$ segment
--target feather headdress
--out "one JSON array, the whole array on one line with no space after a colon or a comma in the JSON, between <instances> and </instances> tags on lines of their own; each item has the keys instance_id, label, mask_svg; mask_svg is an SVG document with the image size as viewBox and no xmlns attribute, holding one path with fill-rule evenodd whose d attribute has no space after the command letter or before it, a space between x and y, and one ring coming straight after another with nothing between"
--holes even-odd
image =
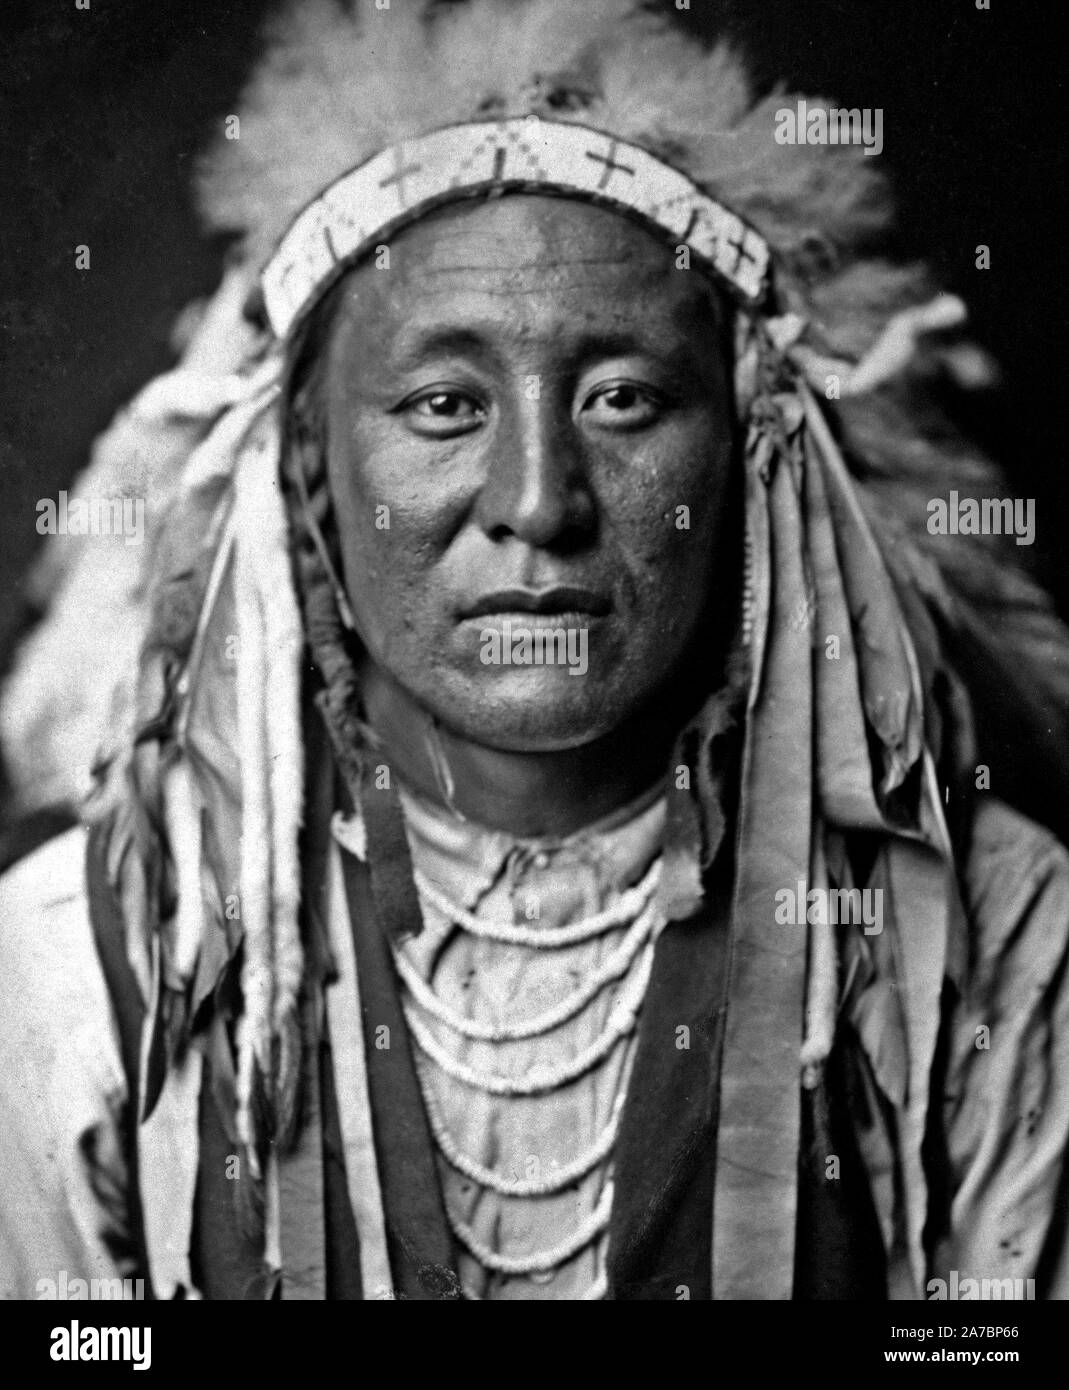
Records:
<instances>
[{"instance_id":1,"label":"feather headdress","mask_svg":"<svg viewBox=\"0 0 1069 1390\"><path fill-rule=\"evenodd\" d=\"M596 0L573 6L550 0L479 0L457 5L395 0L390 8L309 0L287 7L266 34L265 52L240 104L241 139L219 140L202 164L198 200L207 226L240 234L243 255L187 346L181 375L152 384L98 442L76 495L145 497L150 544L142 550L100 537L91 547L61 536L51 539L31 578L31 593L46 615L17 658L3 698L3 748L22 807L81 802L103 729L129 728L131 673L142 632L155 546L180 487L181 463L235 390L235 376L263 346L240 309L260 269L294 214L336 176L398 139L478 114L524 114L531 110L587 122L663 153L760 230L775 251L776 284L785 309L799 313L819 395L830 372L845 380L893 320L929 302L934 288L924 266L893 264L876 254L892 215L885 181L857 146L779 145L772 138L775 110L796 99L783 93L755 101L744 62L724 43L706 51L634 0ZM992 463L937 414L925 387L938 377L973 373L977 355L965 345L926 340L921 352L899 318L899 342L907 344L897 379L844 398L833 407L846 456L895 577L922 595L956 639L990 702L1027 716L1036 768L1059 764L1069 695L1069 646L1046 598L1020 569L1021 555L997 537L931 537L927 530L927 502L955 488L964 496L996 493L1004 481ZM73 661L92 676L73 691L55 677Z\"/></svg>"}]
</instances>

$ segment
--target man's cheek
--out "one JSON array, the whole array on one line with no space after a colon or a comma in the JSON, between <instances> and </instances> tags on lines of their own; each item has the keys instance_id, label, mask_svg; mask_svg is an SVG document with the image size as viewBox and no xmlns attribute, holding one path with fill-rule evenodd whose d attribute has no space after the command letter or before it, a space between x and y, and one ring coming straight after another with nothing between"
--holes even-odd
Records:
<instances>
[{"instance_id":1,"label":"man's cheek","mask_svg":"<svg viewBox=\"0 0 1069 1390\"><path fill-rule=\"evenodd\" d=\"M372 653L382 658L406 623L402 603L413 589L413 576L406 571L410 560L391 533L368 527L362 517L354 516L340 538L345 586L361 639Z\"/></svg>"},{"instance_id":2,"label":"man's cheek","mask_svg":"<svg viewBox=\"0 0 1069 1390\"><path fill-rule=\"evenodd\" d=\"M636 534L631 549L636 577L643 588L650 587L655 593L663 594L666 587L672 590L671 601L678 602L687 598L691 584L700 584L709 574L713 549L711 529L708 525L696 527L691 524L695 519L685 504L678 504L678 511L667 512L658 518L657 523Z\"/></svg>"}]
</instances>

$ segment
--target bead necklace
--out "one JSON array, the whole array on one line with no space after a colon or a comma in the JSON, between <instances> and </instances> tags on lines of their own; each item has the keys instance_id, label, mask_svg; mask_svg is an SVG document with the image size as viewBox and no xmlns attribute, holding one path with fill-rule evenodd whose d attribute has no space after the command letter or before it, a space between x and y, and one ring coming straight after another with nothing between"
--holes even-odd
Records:
<instances>
[{"instance_id":1,"label":"bead necklace","mask_svg":"<svg viewBox=\"0 0 1069 1390\"><path fill-rule=\"evenodd\" d=\"M610 908L562 928L545 928L518 926L511 922L483 920L461 906L453 903L417 868L413 873L419 894L445 918L475 936L514 945L527 946L539 949L550 949L582 942L633 919L648 903L659 881L662 860L658 857L640 883L627 891Z\"/></svg>"},{"instance_id":2,"label":"bead necklace","mask_svg":"<svg viewBox=\"0 0 1069 1390\"><path fill-rule=\"evenodd\" d=\"M552 1009L523 1022L495 1025L466 1018L444 1003L434 992L405 955L403 947L395 949L395 960L403 981L418 1005L454 1031L469 1039L494 1042L525 1040L542 1035L574 1017L611 981L625 974L655 926L656 907L651 898L619 945L582 987L569 995Z\"/></svg>"},{"instance_id":3,"label":"bead necklace","mask_svg":"<svg viewBox=\"0 0 1069 1390\"><path fill-rule=\"evenodd\" d=\"M403 1003L405 1017L417 1046L449 1076L479 1090L501 1096L529 1096L556 1090L582 1075L605 1058L617 1043L633 1031L652 969L653 947L651 942L644 953L638 970L627 983L612 1007L606 1028L591 1044L566 1062L550 1067L534 1068L522 1078L515 1078L496 1073L483 1072L458 1060L443 1048L425 1026L409 1003Z\"/></svg>"},{"instance_id":4,"label":"bead necklace","mask_svg":"<svg viewBox=\"0 0 1069 1390\"><path fill-rule=\"evenodd\" d=\"M601 1064L633 1033L651 976L655 944L665 923L655 898L662 862L658 856L642 879L607 909L561 928L531 927L482 918L452 902L418 869L414 877L421 900L453 925L479 938L542 951L579 944L628 923L626 934L580 987L535 1017L499 1025L466 1018L440 998L416 968L403 945L395 947L394 957L403 988L402 1007L416 1050L416 1070L435 1147L447 1165L482 1188L510 1199L557 1196L611 1159L623 1111L624 1091L617 1095L609 1122L589 1147L541 1178L511 1178L482 1164L461 1150L446 1125L432 1080L433 1069L479 1091L507 1098L530 1097L556 1091ZM469 1066L448 1050L426 1025L431 1017L462 1038L500 1045L544 1037L576 1018L605 988L623 979L603 1029L583 1051L555 1065L533 1068L518 1078ZM457 1240L482 1268L502 1275L529 1276L551 1273L607 1232L614 1192L610 1175L594 1209L552 1248L523 1255L502 1255L489 1246L446 1204L446 1217ZM607 1293L607 1274L601 1269L583 1298L597 1301Z\"/></svg>"},{"instance_id":5,"label":"bead necklace","mask_svg":"<svg viewBox=\"0 0 1069 1390\"><path fill-rule=\"evenodd\" d=\"M521 1256L502 1256L477 1238L471 1228L447 1210L447 1218L455 1236L483 1267L502 1274L522 1275L552 1271L576 1254L607 1229L610 1220L614 1186L610 1180L605 1186L594 1211L567 1237L550 1249Z\"/></svg>"},{"instance_id":6,"label":"bead necklace","mask_svg":"<svg viewBox=\"0 0 1069 1390\"><path fill-rule=\"evenodd\" d=\"M429 1079L425 1076L423 1066L417 1066L418 1072L432 1134L442 1155L453 1168L481 1186L510 1197L530 1197L556 1194L583 1178L599 1163L610 1155L618 1134L622 1112L623 1094L617 1097L609 1124L605 1127L592 1146L546 1177L535 1179L510 1179L481 1164L460 1150L446 1125Z\"/></svg>"}]
</instances>

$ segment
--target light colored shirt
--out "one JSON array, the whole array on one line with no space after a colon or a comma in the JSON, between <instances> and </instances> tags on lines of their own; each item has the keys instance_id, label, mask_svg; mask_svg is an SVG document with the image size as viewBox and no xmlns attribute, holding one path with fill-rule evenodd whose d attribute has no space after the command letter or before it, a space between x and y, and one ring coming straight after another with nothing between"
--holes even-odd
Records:
<instances>
[{"instance_id":1,"label":"light colored shirt","mask_svg":"<svg viewBox=\"0 0 1069 1390\"><path fill-rule=\"evenodd\" d=\"M521 840L462 821L406 793L402 798L414 864L450 900L479 917L544 930L566 926L609 908L648 871L660 849L665 819L664 797L651 798L565 839ZM603 1061L557 1088L532 1096L493 1095L450 1076L416 1048L417 1062L432 1111L458 1149L484 1167L513 1180L545 1180L594 1146L623 1106L634 1055L635 1029L614 1044ZM424 903L425 931L402 944L403 955L444 1004L464 1018L498 1026L540 1016L580 988L622 942L635 916L588 941L545 949L487 939L462 929L436 908ZM444 1201L452 1224L469 1230L477 1245L509 1259L564 1248L601 1207L610 1206L611 1152L563 1191L534 1195L503 1195L459 1171L438 1151ZM606 1028L613 1003L643 967L641 950L621 978L607 983L575 1017L537 1037L499 1041L466 1038L420 1008L415 1015L450 1056L479 1071L521 1079L544 1067L561 1067L593 1043ZM604 1231L546 1271L518 1274L489 1269L460 1242L460 1276L469 1297L498 1299L579 1299L599 1296L603 1287L608 1233Z\"/></svg>"}]
</instances>

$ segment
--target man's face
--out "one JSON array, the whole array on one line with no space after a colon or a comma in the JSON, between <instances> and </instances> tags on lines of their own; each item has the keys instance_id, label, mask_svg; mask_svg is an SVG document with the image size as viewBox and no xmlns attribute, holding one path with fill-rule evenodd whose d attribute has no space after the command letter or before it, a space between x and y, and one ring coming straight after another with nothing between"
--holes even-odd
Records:
<instances>
[{"instance_id":1,"label":"man's face","mask_svg":"<svg viewBox=\"0 0 1069 1390\"><path fill-rule=\"evenodd\" d=\"M328 348L326 390L329 479L339 530L345 580L359 631L372 659L450 730L485 746L517 751L546 751L581 745L608 732L667 692L717 602L732 602L722 542L732 441L730 392L715 294L698 270L677 269L673 251L616 213L569 200L527 195L447 209L405 230L391 243L389 268L366 262L347 278ZM547 634L542 665L524 659L522 631Z\"/></svg>"}]
</instances>

